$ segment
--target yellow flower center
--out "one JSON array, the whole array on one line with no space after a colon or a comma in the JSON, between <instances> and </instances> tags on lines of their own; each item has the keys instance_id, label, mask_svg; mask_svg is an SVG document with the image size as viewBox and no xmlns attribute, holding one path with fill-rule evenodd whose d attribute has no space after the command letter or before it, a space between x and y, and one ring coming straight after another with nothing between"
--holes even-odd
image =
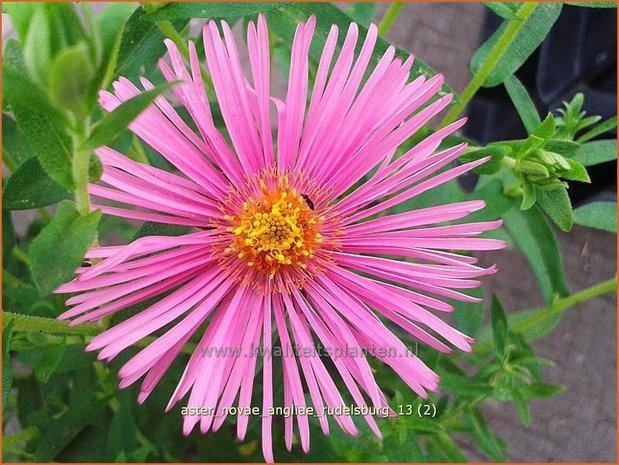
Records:
<instances>
[{"instance_id":1,"label":"yellow flower center","mask_svg":"<svg viewBox=\"0 0 619 465\"><path fill-rule=\"evenodd\" d=\"M314 212L309 198L295 189L290 187L286 175L278 179L275 189L268 189L263 179L260 180L261 196L244 201L240 215L228 215L224 217L233 224L229 229L235 236L231 244L225 251L237 253L238 258L245 259L248 266L268 272L271 279L281 267L297 267L306 268L306 261L313 257L315 246L323 240L318 228L319 224L324 218L317 216Z\"/></svg>"}]
</instances>

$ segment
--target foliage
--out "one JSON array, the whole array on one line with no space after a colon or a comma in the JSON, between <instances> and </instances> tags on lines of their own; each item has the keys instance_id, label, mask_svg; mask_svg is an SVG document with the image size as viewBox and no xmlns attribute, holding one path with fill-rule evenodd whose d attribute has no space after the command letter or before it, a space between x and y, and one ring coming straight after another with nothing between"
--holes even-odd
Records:
<instances>
[{"instance_id":1,"label":"foliage","mask_svg":"<svg viewBox=\"0 0 619 465\"><path fill-rule=\"evenodd\" d=\"M147 235L182 235L187 228L148 223L140 226L91 211L87 183L101 177L101 166L92 149L109 143L139 161L169 169L157 154L130 134L126 126L170 86L161 85L122 104L106 115L96 105L97 93L121 75L135 82L143 74L157 84L156 61L166 52L162 40L167 36L181 45L194 38L186 25L194 17L224 19L232 23L265 13L272 31L271 49L286 77L292 37L298 21L317 13L316 37L310 53L314 70L331 23L345 29L352 19L359 22L361 38L376 18L377 4L361 3L340 7L327 3L110 3L97 19L87 3L8 3L4 5L18 36L3 43L3 160L9 171L3 180L3 313L2 354L3 456L5 461L169 462L261 461L258 422L251 422L246 442L240 444L228 427L203 437L196 433L183 438L178 413L161 414L184 366L177 362L143 407L136 404L137 389L118 390L115 374L131 352L106 365L82 350L88 341L111 321L73 327L53 319L64 311L64 301L50 292L73 275L90 245L119 233L126 241ZM481 303L457 304L454 318L457 328L480 339L472 354L445 356L419 346L419 355L440 374L442 391L426 400L417 397L384 364L372 364L381 388L388 394L390 406L411 411L378 421L385 438L381 442L364 428L356 439L333 428L330 437L323 437L316 422L311 423L313 447L307 456L296 447L287 454L281 434L276 434L276 456L285 461L456 462L468 460L459 440L465 434L490 461L505 461L509 445L494 432L483 410L489 400L513 405L526 427L531 421L529 401L557 396L563 388L544 381L540 367L552 363L537 356L528 343L551 332L568 307L616 288L616 278L572 295L568 288L553 224L566 233L575 224L616 233L616 203L595 202L572 210L568 189L573 182L590 182L587 167L616 159L616 140L602 137L616 126L616 117L603 122L582 112L584 96L578 93L555 113L540 116L530 96L514 74L545 38L563 8L561 3L486 2L486 6L503 20L502 26L479 49L471 61L472 81L455 101L442 125L455 120L480 87L505 86L528 136L521 140L496 141L483 146L471 140L462 162L489 156L491 161L475 170L480 177L473 192L467 192L454 180L397 208L401 211L463 199L485 199L489 206L471 217L475 222L503 218L511 241L526 257L547 306L506 313L498 296L485 296L490 305L489 319ZM39 211L25 234L16 234L11 217L21 210ZM404 5L392 4L380 25L381 36L387 31ZM409 77L436 73L416 58ZM380 37L370 62L375 65L389 44ZM588 7L609 7L613 3L576 3ZM410 53L397 48L395 55L406 58ZM428 406L435 408L433 416L424 415ZM483 297L482 290L473 290L472 297ZM452 92L446 84L441 93Z\"/></svg>"}]
</instances>

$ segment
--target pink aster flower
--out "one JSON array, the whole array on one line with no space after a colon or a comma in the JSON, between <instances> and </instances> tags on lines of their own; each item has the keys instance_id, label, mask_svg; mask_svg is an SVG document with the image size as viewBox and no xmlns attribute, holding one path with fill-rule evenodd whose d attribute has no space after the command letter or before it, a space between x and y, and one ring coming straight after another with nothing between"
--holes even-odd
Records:
<instances>
[{"instance_id":1,"label":"pink aster flower","mask_svg":"<svg viewBox=\"0 0 619 465\"><path fill-rule=\"evenodd\" d=\"M386 321L405 330L414 340L446 353L451 345L468 352L472 339L446 324L437 314L454 309L445 299L476 301L460 291L480 285L477 279L496 270L477 266L475 257L457 252L503 248L502 241L475 236L500 226L500 222L452 223L485 206L483 201L466 201L388 215L387 210L482 164L485 160L454 166L466 144L436 152L442 140L464 125L462 120L437 131L397 158L394 151L450 103L450 95L431 101L443 83L442 75L408 81L413 58L402 61L390 46L372 71L367 69L377 38L377 28L372 24L357 57L358 27L351 23L339 54L334 54L339 30L333 26L325 43L311 93L308 87L308 56L316 19L299 24L293 41L287 95L283 101L271 96L268 30L263 16L247 32L250 76L245 76L230 26L222 22L223 38L213 21L204 27L203 36L207 65L229 137L215 127L195 47L189 42L189 69L172 42L166 42L172 67L161 59L159 68L168 81L182 80L172 91L194 120L195 133L162 96L130 125L130 129L177 168L175 174L136 162L106 146L96 151L104 166L102 183L90 185L91 196L115 202L115 206L96 204L104 213L131 219L189 226L195 230L181 237L143 237L128 245L94 247L87 254L95 266L77 270L78 278L56 290L63 293L78 293L66 302L73 307L59 317L74 324L101 319L153 297L162 297L149 307L93 338L87 349L100 351L99 358L108 361L149 334L162 334L120 368L121 389L143 378L138 402L143 403L192 336L200 338L167 408L183 401L188 408L202 408L207 414L184 416L184 434L188 434L198 425L202 433L220 428L232 406L238 406L237 430L240 440L247 434L249 406L260 406L264 459L273 462L271 408L275 405L300 409L313 406L325 435L329 432L329 416L320 413L346 405L339 388L344 386L360 411L389 408L365 357L369 353L388 365L421 397L438 388L439 377L388 328ZM114 92L101 92L101 105L109 111L143 91L122 77L114 85ZM284 418L286 446L291 447L295 419L303 450L310 449L308 413ZM357 425L346 411L331 418L347 433L357 434ZM284 379L273 379L273 352L279 346ZM335 369L329 372L313 343L317 339L330 355ZM272 138L271 103L277 112L277 137ZM373 414L367 413L363 418L380 437ZM274 385L283 384L283 403L274 397ZM262 385L262 401L253 396L255 382ZM149 90L154 86L143 77L142 88Z\"/></svg>"}]
</instances>

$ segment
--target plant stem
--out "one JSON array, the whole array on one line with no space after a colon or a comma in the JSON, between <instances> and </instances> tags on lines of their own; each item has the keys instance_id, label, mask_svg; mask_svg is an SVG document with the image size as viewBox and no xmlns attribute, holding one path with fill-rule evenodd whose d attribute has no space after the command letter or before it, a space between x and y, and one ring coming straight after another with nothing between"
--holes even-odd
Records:
<instances>
[{"instance_id":1,"label":"plant stem","mask_svg":"<svg viewBox=\"0 0 619 465\"><path fill-rule=\"evenodd\" d=\"M608 280L597 284L572 295L556 300L549 307L538 309L532 317L515 325L509 329L515 332L522 332L535 325L540 321L547 319L566 310L568 308L591 299L607 293L612 292L617 290L617 276Z\"/></svg>"},{"instance_id":2,"label":"plant stem","mask_svg":"<svg viewBox=\"0 0 619 465\"><path fill-rule=\"evenodd\" d=\"M541 322L561 313L571 307L610 292L616 292L617 288L617 276L606 281L602 282L566 297L557 299L547 307L543 307L533 310L531 316L510 327L510 331L514 333L522 333ZM492 340L478 341L474 346L475 352L482 353L492 347Z\"/></svg>"},{"instance_id":3,"label":"plant stem","mask_svg":"<svg viewBox=\"0 0 619 465\"><path fill-rule=\"evenodd\" d=\"M454 122L477 92L483 85L516 37L518 33L524 26L527 20L533 13L537 7L537 3L534 2L530 3L525 3L520 9L518 13L520 20L515 20L509 21L503 33L490 51L486 59L460 96L460 102L452 107L443 120L440 125L442 127Z\"/></svg>"},{"instance_id":4,"label":"plant stem","mask_svg":"<svg viewBox=\"0 0 619 465\"><path fill-rule=\"evenodd\" d=\"M90 199L88 191L89 171L89 166L91 151L89 150L76 150L73 156L72 165L73 177L75 185L75 199L78 212L83 216L90 213Z\"/></svg>"},{"instance_id":5,"label":"plant stem","mask_svg":"<svg viewBox=\"0 0 619 465\"><path fill-rule=\"evenodd\" d=\"M97 335L101 330L100 326L90 323L86 323L73 327L69 327L67 322L60 321L50 318L40 317L10 312L2 311L2 324L4 329L9 323L14 322L13 331L24 332L49 333L60 334L87 335Z\"/></svg>"},{"instance_id":6,"label":"plant stem","mask_svg":"<svg viewBox=\"0 0 619 465\"><path fill-rule=\"evenodd\" d=\"M378 33L380 37L387 33L396 19L399 14L405 6L405 2L394 2L390 4L390 5L378 26Z\"/></svg>"},{"instance_id":7,"label":"plant stem","mask_svg":"<svg viewBox=\"0 0 619 465\"><path fill-rule=\"evenodd\" d=\"M28 255L22 249L17 246L15 246L12 251L13 256L19 261L26 265L28 267L30 267L30 259Z\"/></svg>"}]
</instances>

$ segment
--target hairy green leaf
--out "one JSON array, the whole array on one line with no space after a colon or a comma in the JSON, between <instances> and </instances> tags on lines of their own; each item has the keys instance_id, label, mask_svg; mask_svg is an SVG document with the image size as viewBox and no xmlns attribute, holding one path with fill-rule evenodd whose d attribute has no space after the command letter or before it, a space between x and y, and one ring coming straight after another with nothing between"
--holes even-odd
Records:
<instances>
[{"instance_id":1,"label":"hairy green leaf","mask_svg":"<svg viewBox=\"0 0 619 465\"><path fill-rule=\"evenodd\" d=\"M14 171L23 163L33 155L29 146L21 132L20 132L14 119L3 113L2 118L2 157L3 161L10 170Z\"/></svg>"},{"instance_id":2,"label":"hairy green leaf","mask_svg":"<svg viewBox=\"0 0 619 465\"><path fill-rule=\"evenodd\" d=\"M497 296L493 294L491 308L491 324L494 343L498 353L504 355L508 329L506 316L502 306Z\"/></svg>"},{"instance_id":3,"label":"hairy green leaf","mask_svg":"<svg viewBox=\"0 0 619 465\"><path fill-rule=\"evenodd\" d=\"M537 189L537 202L540 207L549 217L562 231L566 232L570 231L573 223L572 208L568 193L566 188L560 186L560 188L549 190Z\"/></svg>"},{"instance_id":4,"label":"hairy green leaf","mask_svg":"<svg viewBox=\"0 0 619 465\"><path fill-rule=\"evenodd\" d=\"M23 48L24 60L30 75L36 82L43 84L47 83L48 69L52 57L51 53L50 32L50 25L43 5L39 4L31 19L32 23L28 29Z\"/></svg>"},{"instance_id":5,"label":"hairy green leaf","mask_svg":"<svg viewBox=\"0 0 619 465\"><path fill-rule=\"evenodd\" d=\"M46 114L20 106L14 105L12 109L18 127L31 147L34 154L39 161L41 166L50 177L63 187L69 190L73 190L72 166L71 164L72 154L71 141L69 136L61 126L49 118Z\"/></svg>"},{"instance_id":6,"label":"hairy green leaf","mask_svg":"<svg viewBox=\"0 0 619 465\"><path fill-rule=\"evenodd\" d=\"M51 375L53 374L64 355L66 346L63 340L60 344L47 345L43 356L35 368L35 375L38 380L43 383L47 383Z\"/></svg>"},{"instance_id":7,"label":"hairy green leaf","mask_svg":"<svg viewBox=\"0 0 619 465\"><path fill-rule=\"evenodd\" d=\"M132 239L132 242L142 237L151 236L179 236L187 234L191 231L191 228L187 226L174 225L150 222L145 222L135 234Z\"/></svg>"},{"instance_id":8,"label":"hairy green leaf","mask_svg":"<svg viewBox=\"0 0 619 465\"><path fill-rule=\"evenodd\" d=\"M498 16L504 19L509 20L519 20L517 12L520 6L520 4L516 2L483 2L483 5L490 9L492 11Z\"/></svg>"},{"instance_id":9,"label":"hairy green leaf","mask_svg":"<svg viewBox=\"0 0 619 465\"><path fill-rule=\"evenodd\" d=\"M523 123L528 134L530 134L540 125L541 121L537 110L526 89L518 79L514 75L510 75L503 83Z\"/></svg>"},{"instance_id":10,"label":"hairy green leaf","mask_svg":"<svg viewBox=\"0 0 619 465\"><path fill-rule=\"evenodd\" d=\"M506 227L527 259L536 278L542 294L546 303L551 303L554 295L567 296L569 293L563 268L562 261L555 234L542 213L537 207L524 211L514 208L505 213L504 218Z\"/></svg>"},{"instance_id":11,"label":"hairy green leaf","mask_svg":"<svg viewBox=\"0 0 619 465\"><path fill-rule=\"evenodd\" d=\"M592 8L617 8L617 3L615 2L592 2L586 1L588 2L566 2L567 5L583 7Z\"/></svg>"},{"instance_id":12,"label":"hairy green leaf","mask_svg":"<svg viewBox=\"0 0 619 465\"><path fill-rule=\"evenodd\" d=\"M548 383L534 383L522 386L521 391L526 398L551 398L561 393L566 389L561 386L557 385Z\"/></svg>"},{"instance_id":13,"label":"hairy green leaf","mask_svg":"<svg viewBox=\"0 0 619 465\"><path fill-rule=\"evenodd\" d=\"M59 206L52 220L33 241L30 248L31 270L32 276L41 293L46 294L52 291L61 284L70 280L74 275L75 270L81 265L84 255L95 239L101 212L96 211L84 216L80 216L72 202L64 201Z\"/></svg>"},{"instance_id":14,"label":"hairy green leaf","mask_svg":"<svg viewBox=\"0 0 619 465\"><path fill-rule=\"evenodd\" d=\"M608 140L602 140L590 142L582 144L580 148L574 157L575 160L581 163L585 166L591 166L614 160L617 158L617 139L610 139Z\"/></svg>"},{"instance_id":15,"label":"hairy green leaf","mask_svg":"<svg viewBox=\"0 0 619 465\"><path fill-rule=\"evenodd\" d=\"M86 43L83 42L65 49L55 57L50 68L48 77L50 90L50 97L53 102L60 107L80 113L87 111L85 104L85 100L93 78L94 78L95 70L91 61L90 52Z\"/></svg>"},{"instance_id":16,"label":"hairy green leaf","mask_svg":"<svg viewBox=\"0 0 619 465\"><path fill-rule=\"evenodd\" d=\"M378 4L375 2L355 2L350 5L350 7L345 10L346 14L352 18L355 22L367 28L372 21L376 13Z\"/></svg>"},{"instance_id":17,"label":"hairy green leaf","mask_svg":"<svg viewBox=\"0 0 619 465\"><path fill-rule=\"evenodd\" d=\"M152 72L160 58L165 54L166 50L164 42L165 36L154 22L146 19L146 13L143 8L138 8L128 19L123 29L118 52L115 76L123 76L135 83L140 76L147 76ZM173 21L173 24L178 29L182 29L187 24L187 20Z\"/></svg>"},{"instance_id":18,"label":"hairy green leaf","mask_svg":"<svg viewBox=\"0 0 619 465\"><path fill-rule=\"evenodd\" d=\"M574 219L574 223L591 228L599 229L610 232L615 233L617 232L617 206L616 202L593 202L577 208L573 210Z\"/></svg>"},{"instance_id":19,"label":"hairy green leaf","mask_svg":"<svg viewBox=\"0 0 619 465\"><path fill-rule=\"evenodd\" d=\"M588 131L577 138L577 142L582 143L586 142L598 136L614 129L617 125L617 118L618 117L614 116L601 123Z\"/></svg>"},{"instance_id":20,"label":"hairy green leaf","mask_svg":"<svg viewBox=\"0 0 619 465\"><path fill-rule=\"evenodd\" d=\"M36 158L30 158L19 167L8 179L3 189L2 205L4 209L11 210L25 210L43 207L56 203L69 197L71 192L63 188L47 175Z\"/></svg>"},{"instance_id":21,"label":"hairy green leaf","mask_svg":"<svg viewBox=\"0 0 619 465\"><path fill-rule=\"evenodd\" d=\"M184 2L172 2L150 14L146 18L151 21L171 20L182 19L201 18L218 19L235 18L257 14L286 6L286 2Z\"/></svg>"},{"instance_id":22,"label":"hairy green leaf","mask_svg":"<svg viewBox=\"0 0 619 465\"><path fill-rule=\"evenodd\" d=\"M16 242L16 238L11 215L10 211L3 209L2 212L2 263L4 268L7 265L9 261L14 247Z\"/></svg>"},{"instance_id":23,"label":"hairy green leaf","mask_svg":"<svg viewBox=\"0 0 619 465\"><path fill-rule=\"evenodd\" d=\"M550 30L560 13L562 5L558 3L537 3L532 14L523 20L523 25L518 31L511 44L501 57L484 84L485 87L493 87L500 84L511 75L515 73L520 67L542 42ZM498 41L503 35L510 21L505 21L499 28L477 51L471 60L471 69L473 76L477 73Z\"/></svg>"}]
</instances>

